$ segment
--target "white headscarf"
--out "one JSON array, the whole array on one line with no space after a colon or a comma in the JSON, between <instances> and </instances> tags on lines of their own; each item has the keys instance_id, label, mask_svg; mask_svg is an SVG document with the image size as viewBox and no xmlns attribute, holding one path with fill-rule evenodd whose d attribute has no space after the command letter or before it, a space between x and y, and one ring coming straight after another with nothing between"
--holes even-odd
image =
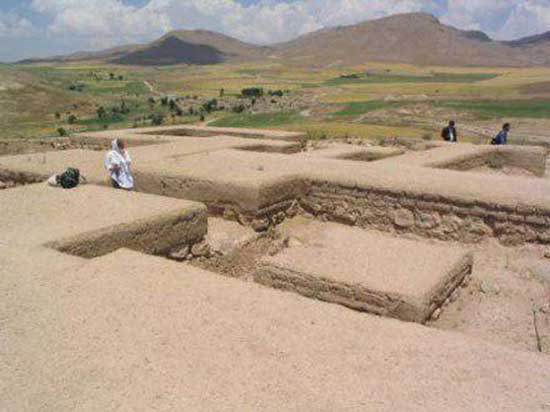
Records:
<instances>
[{"instance_id":1,"label":"white headscarf","mask_svg":"<svg viewBox=\"0 0 550 412\"><path fill-rule=\"evenodd\" d=\"M111 143L111 151L108 152L105 158L105 168L109 171L111 179L117 182L120 187L126 189L132 189L134 185L133 177L130 170L131 158L129 154L126 150L122 151L120 149L118 139L114 139Z\"/></svg>"}]
</instances>

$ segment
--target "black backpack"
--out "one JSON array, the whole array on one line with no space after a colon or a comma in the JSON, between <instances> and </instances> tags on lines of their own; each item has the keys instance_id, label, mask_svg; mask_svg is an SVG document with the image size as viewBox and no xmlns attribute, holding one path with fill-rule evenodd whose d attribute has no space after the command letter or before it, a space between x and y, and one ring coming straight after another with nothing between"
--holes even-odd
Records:
<instances>
[{"instance_id":1,"label":"black backpack","mask_svg":"<svg viewBox=\"0 0 550 412\"><path fill-rule=\"evenodd\" d=\"M65 172L58 176L58 182L62 188L66 189L70 189L76 187L80 182L80 178L81 178L79 169L73 168L68 168Z\"/></svg>"}]
</instances>

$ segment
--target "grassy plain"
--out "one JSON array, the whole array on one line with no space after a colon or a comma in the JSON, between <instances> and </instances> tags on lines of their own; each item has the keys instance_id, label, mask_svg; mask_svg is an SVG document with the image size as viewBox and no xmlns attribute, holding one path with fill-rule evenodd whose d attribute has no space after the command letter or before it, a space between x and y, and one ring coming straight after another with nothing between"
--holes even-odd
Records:
<instances>
[{"instance_id":1,"label":"grassy plain","mask_svg":"<svg viewBox=\"0 0 550 412\"><path fill-rule=\"evenodd\" d=\"M260 86L265 90L284 90L290 98L296 98L300 103L300 109L272 108L270 113L247 113L215 112L206 116L206 121L225 126L280 128L306 131L313 136L339 137L350 136L370 138L394 136L436 138L441 127L451 118L458 120L464 138L471 140L483 139L495 131L503 120L525 125L535 118L538 129L529 128L530 134L542 134L550 125L550 69L541 69L418 67L406 65L374 63L359 67L303 68L267 62L260 64L153 67L144 68L97 65L0 65L0 138L38 138L58 135L60 127L68 132L145 126L150 125L152 115L161 114L165 124L196 122L200 118L187 112L173 117L167 108L159 103L161 96L166 95L199 100L219 97L222 88L226 96L238 96L243 88ZM99 107L104 108L108 116L98 116Z\"/></svg>"}]
</instances>

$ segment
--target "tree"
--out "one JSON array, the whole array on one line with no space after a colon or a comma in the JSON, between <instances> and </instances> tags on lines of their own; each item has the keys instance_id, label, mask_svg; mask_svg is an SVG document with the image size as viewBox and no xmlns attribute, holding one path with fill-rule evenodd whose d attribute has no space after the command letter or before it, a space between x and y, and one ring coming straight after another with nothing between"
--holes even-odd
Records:
<instances>
[{"instance_id":1,"label":"tree","mask_svg":"<svg viewBox=\"0 0 550 412\"><path fill-rule=\"evenodd\" d=\"M110 74L109 72L109 76L110 80L114 80L115 76L115 74L111 72Z\"/></svg>"},{"instance_id":2,"label":"tree","mask_svg":"<svg viewBox=\"0 0 550 412\"><path fill-rule=\"evenodd\" d=\"M124 114L128 114L130 113L130 109L124 100L123 102L122 100L120 107L120 113Z\"/></svg>"},{"instance_id":3,"label":"tree","mask_svg":"<svg viewBox=\"0 0 550 412\"><path fill-rule=\"evenodd\" d=\"M281 90L276 90L274 91L269 91L268 94L273 97L274 96L282 97L284 94L285 93Z\"/></svg>"},{"instance_id":4,"label":"tree","mask_svg":"<svg viewBox=\"0 0 550 412\"><path fill-rule=\"evenodd\" d=\"M169 104L170 109L171 111L175 111L177 106L176 102L172 99L170 99Z\"/></svg>"},{"instance_id":5,"label":"tree","mask_svg":"<svg viewBox=\"0 0 550 412\"><path fill-rule=\"evenodd\" d=\"M242 90L241 95L244 97L251 98L255 98L263 96L264 92L262 88L254 87L252 88L246 88Z\"/></svg>"},{"instance_id":6,"label":"tree","mask_svg":"<svg viewBox=\"0 0 550 412\"><path fill-rule=\"evenodd\" d=\"M102 106L100 106L97 110L97 115L99 119L103 119L105 118L107 114L105 108Z\"/></svg>"},{"instance_id":7,"label":"tree","mask_svg":"<svg viewBox=\"0 0 550 412\"><path fill-rule=\"evenodd\" d=\"M67 136L67 131L63 128L58 128L57 130L58 134L62 137Z\"/></svg>"},{"instance_id":8,"label":"tree","mask_svg":"<svg viewBox=\"0 0 550 412\"><path fill-rule=\"evenodd\" d=\"M224 97L225 92L224 88L221 88L219 92L219 97Z\"/></svg>"},{"instance_id":9,"label":"tree","mask_svg":"<svg viewBox=\"0 0 550 412\"><path fill-rule=\"evenodd\" d=\"M240 105L233 106L232 109L233 112L238 114L244 112L246 108L245 107L243 104L238 104Z\"/></svg>"},{"instance_id":10,"label":"tree","mask_svg":"<svg viewBox=\"0 0 550 412\"><path fill-rule=\"evenodd\" d=\"M165 96L161 98L161 105L163 106L167 106L168 104L168 97Z\"/></svg>"},{"instance_id":11,"label":"tree","mask_svg":"<svg viewBox=\"0 0 550 412\"><path fill-rule=\"evenodd\" d=\"M155 114L151 115L151 121L152 125L156 126L160 126L164 121L164 115L161 113L153 113Z\"/></svg>"},{"instance_id":12,"label":"tree","mask_svg":"<svg viewBox=\"0 0 550 412\"><path fill-rule=\"evenodd\" d=\"M61 117L61 116L60 112L56 112L55 115L55 117L58 121Z\"/></svg>"},{"instance_id":13,"label":"tree","mask_svg":"<svg viewBox=\"0 0 550 412\"><path fill-rule=\"evenodd\" d=\"M217 110L217 103L218 105L217 99L213 99L206 102L202 105L202 108L205 112L210 113L213 111Z\"/></svg>"},{"instance_id":14,"label":"tree","mask_svg":"<svg viewBox=\"0 0 550 412\"><path fill-rule=\"evenodd\" d=\"M71 114L68 118L68 123L72 125L73 124L77 121L77 117L73 114Z\"/></svg>"}]
</instances>

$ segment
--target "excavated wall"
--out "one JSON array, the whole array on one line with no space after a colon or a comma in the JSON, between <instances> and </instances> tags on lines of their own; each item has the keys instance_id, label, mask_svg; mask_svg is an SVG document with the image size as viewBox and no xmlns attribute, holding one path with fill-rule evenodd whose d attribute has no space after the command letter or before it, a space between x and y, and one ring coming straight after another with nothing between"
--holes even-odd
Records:
<instances>
[{"instance_id":1,"label":"excavated wall","mask_svg":"<svg viewBox=\"0 0 550 412\"><path fill-rule=\"evenodd\" d=\"M312 182L306 195L300 203L307 212L325 219L366 228L373 228L389 232L408 233L443 240L454 240L470 243L478 242L482 239L493 237L499 239L502 243L511 245L528 242L550 244L550 212L519 206L515 208L482 202L471 202L445 198L428 194L399 193L374 189L344 187L332 184Z\"/></svg>"}]
</instances>

